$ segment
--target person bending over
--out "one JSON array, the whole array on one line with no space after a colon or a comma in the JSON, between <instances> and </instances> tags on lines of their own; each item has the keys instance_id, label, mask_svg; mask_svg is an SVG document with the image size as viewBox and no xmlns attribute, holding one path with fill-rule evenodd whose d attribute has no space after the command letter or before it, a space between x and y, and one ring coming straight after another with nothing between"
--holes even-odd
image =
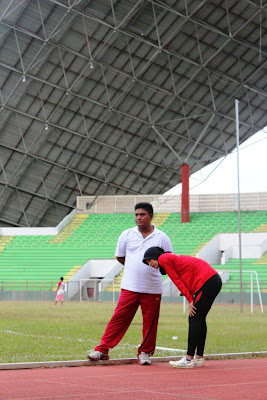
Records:
<instances>
[{"instance_id":1,"label":"person bending over","mask_svg":"<svg viewBox=\"0 0 267 400\"><path fill-rule=\"evenodd\" d=\"M220 277L216 271L205 261L194 257L166 252L162 248L153 246L144 253L143 262L156 269L160 269L161 273L167 274L180 291L187 299L189 303L189 319L188 342L187 355L178 361L172 361L168 362L174 367L179 368L191 368L195 366L204 366L204 352L207 330L206 317L216 297L221 290L222 282Z\"/></svg>"},{"instance_id":2,"label":"person bending over","mask_svg":"<svg viewBox=\"0 0 267 400\"><path fill-rule=\"evenodd\" d=\"M109 359L108 351L118 344L126 332L139 306L141 307L143 319L143 339L137 353L138 363L142 365L147 365L151 363L150 356L155 352L156 339L162 289L162 277L159 271L151 268L142 262L144 252L151 246L159 246L166 251L172 251L172 245L170 240L166 234L158 229L151 223L153 218L153 208L151 204L146 202L135 204L135 217L136 227L131 228L123 231L118 240L115 254L118 261L124 265L124 270L121 285L121 292L117 306L112 317L107 326L100 343L95 349L93 353L88 355L89 360L105 360Z\"/></svg>"}]
</instances>

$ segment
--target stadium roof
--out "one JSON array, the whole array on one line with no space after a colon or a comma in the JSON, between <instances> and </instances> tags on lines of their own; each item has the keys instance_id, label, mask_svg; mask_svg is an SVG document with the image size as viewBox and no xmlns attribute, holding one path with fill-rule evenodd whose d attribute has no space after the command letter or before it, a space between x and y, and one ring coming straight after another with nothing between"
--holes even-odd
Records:
<instances>
[{"instance_id":1,"label":"stadium roof","mask_svg":"<svg viewBox=\"0 0 267 400\"><path fill-rule=\"evenodd\" d=\"M240 144L267 124L266 67L267 63L266 2L262 0L166 0L0 0L0 226L55 226L76 206L76 197L82 195L115 195L163 193L181 181L181 164L188 163L192 173L232 151L236 146L235 100L239 99Z\"/></svg>"}]
</instances>

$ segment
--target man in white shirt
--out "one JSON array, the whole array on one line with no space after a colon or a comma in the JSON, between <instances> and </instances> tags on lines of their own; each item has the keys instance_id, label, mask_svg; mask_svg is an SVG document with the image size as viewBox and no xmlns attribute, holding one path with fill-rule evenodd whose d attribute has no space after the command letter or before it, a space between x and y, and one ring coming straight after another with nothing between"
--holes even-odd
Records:
<instances>
[{"instance_id":1,"label":"man in white shirt","mask_svg":"<svg viewBox=\"0 0 267 400\"><path fill-rule=\"evenodd\" d=\"M153 208L151 204L146 202L136 204L135 209L135 221L137 226L123 231L118 240L115 254L118 261L124 265L124 271L121 283L121 294L116 308L112 317L107 326L100 343L95 349L94 353L87 355L90 360L109 360L109 349L115 347L125 334L140 304L143 317L143 341L139 347L137 356L139 365L147 365L151 363L149 356L153 355L155 350L157 330L162 290L162 277L159 271L152 268L142 262L145 251L152 246L157 246L167 251L173 252L171 241L165 233L161 231L151 224L153 217Z\"/></svg>"}]
</instances>

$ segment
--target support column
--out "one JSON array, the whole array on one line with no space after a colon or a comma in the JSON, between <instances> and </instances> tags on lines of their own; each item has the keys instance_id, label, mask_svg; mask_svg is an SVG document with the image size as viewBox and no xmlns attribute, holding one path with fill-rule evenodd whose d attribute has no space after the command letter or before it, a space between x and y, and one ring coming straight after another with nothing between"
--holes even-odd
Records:
<instances>
[{"instance_id":1,"label":"support column","mask_svg":"<svg viewBox=\"0 0 267 400\"><path fill-rule=\"evenodd\" d=\"M182 176L181 174L182 188L182 192L181 213L181 221L182 223L189 222L190 218L189 201L189 186L190 166L187 164L182 164L181 168Z\"/></svg>"}]
</instances>

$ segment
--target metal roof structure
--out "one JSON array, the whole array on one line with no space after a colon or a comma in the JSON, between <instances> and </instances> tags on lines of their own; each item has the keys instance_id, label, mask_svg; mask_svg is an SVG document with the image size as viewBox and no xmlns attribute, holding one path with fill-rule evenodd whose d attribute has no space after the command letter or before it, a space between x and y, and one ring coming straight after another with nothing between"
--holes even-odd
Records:
<instances>
[{"instance_id":1,"label":"metal roof structure","mask_svg":"<svg viewBox=\"0 0 267 400\"><path fill-rule=\"evenodd\" d=\"M92 196L163 193L181 181L181 164L189 163L191 174L231 152L236 146L236 126L235 99L239 101L240 144L267 125L267 22L267 2L263 0L71 0L0 0L0 226L56 226L76 205L76 197L82 195Z\"/></svg>"}]
</instances>

